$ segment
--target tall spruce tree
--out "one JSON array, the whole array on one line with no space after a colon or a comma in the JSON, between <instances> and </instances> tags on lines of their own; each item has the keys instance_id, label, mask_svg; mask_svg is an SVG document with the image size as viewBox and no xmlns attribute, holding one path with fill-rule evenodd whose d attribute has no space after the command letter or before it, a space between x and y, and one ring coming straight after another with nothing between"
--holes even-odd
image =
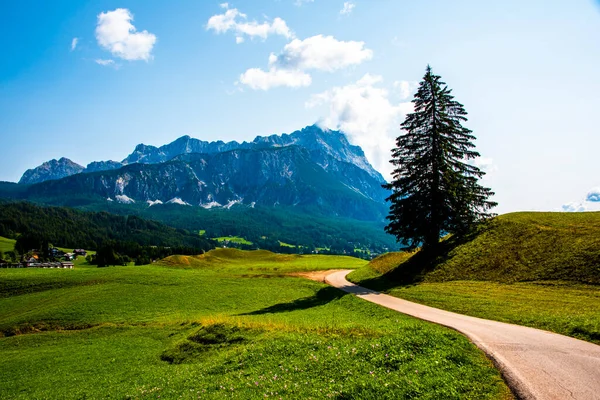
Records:
<instances>
[{"instance_id":1,"label":"tall spruce tree","mask_svg":"<svg viewBox=\"0 0 600 400\"><path fill-rule=\"evenodd\" d=\"M494 194L490 189L479 185L478 181L485 173L467 161L481 156L474 149L472 131L462 126L467 114L462 104L454 100L451 91L438 75L432 74L431 67L427 66L425 75L413 100L414 112L409 114L401 125L404 133L397 138L397 147L392 150L393 178L391 183L383 186L393 192L386 200L391 202L386 231L396 236L401 243L411 248L423 245L424 249L436 249L442 233L465 234L479 222L493 215L487 212L498 203L487 200Z\"/></svg>"}]
</instances>

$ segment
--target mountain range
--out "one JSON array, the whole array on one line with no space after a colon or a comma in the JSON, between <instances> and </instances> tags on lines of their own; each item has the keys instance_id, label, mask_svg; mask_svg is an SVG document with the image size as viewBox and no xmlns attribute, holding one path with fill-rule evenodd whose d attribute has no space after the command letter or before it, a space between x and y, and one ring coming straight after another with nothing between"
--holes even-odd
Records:
<instances>
[{"instance_id":1,"label":"mountain range","mask_svg":"<svg viewBox=\"0 0 600 400\"><path fill-rule=\"evenodd\" d=\"M341 131L324 130L314 125L289 134L256 137L252 142L240 142L232 141L226 143L222 141L208 142L193 138L187 135L183 136L168 144L158 147L142 144L137 145L133 152L122 161L94 161L84 167L64 157L57 160L51 160L33 169L26 170L19 182L21 184L33 184L62 178L79 173L84 173L118 169L125 165L137 163L148 164L154 164L166 162L180 155L193 153L210 154L225 152L233 150L256 150L277 147L285 147L294 145L308 149L315 162L327 169L327 155L337 160L354 164L365 171L378 180L384 179L369 163L360 147L351 145Z\"/></svg>"},{"instance_id":2,"label":"mountain range","mask_svg":"<svg viewBox=\"0 0 600 400\"><path fill-rule=\"evenodd\" d=\"M351 145L342 132L322 129L314 125L289 134L258 137L252 142L208 142L184 136L168 144L158 147L140 144L122 162L110 161L92 162L85 168L65 158L49 161L24 173L18 184L28 186L27 193L33 197L82 194L99 196L109 202L157 204L172 203L205 207L230 207L235 204L277 206L314 206L326 213L365 220L381 219L386 211L382 206L387 193L381 186L385 180L369 163L360 147Z\"/></svg>"},{"instance_id":3,"label":"mountain range","mask_svg":"<svg viewBox=\"0 0 600 400\"><path fill-rule=\"evenodd\" d=\"M350 247L368 243L371 248L385 249L394 246L395 239L382 230L388 210L385 200L389 194L381 185L386 181L371 165L360 147L351 145L343 132L323 129L313 124L290 134L259 136L250 142L209 142L185 136L159 147L140 144L122 161L95 161L84 167L64 158L49 161L24 173L18 184L0 182L0 198L79 208L90 211L105 211L154 219L188 230L208 230L213 237L229 235L262 238L286 238L289 242L316 247L340 242L353 243Z\"/></svg>"}]
</instances>

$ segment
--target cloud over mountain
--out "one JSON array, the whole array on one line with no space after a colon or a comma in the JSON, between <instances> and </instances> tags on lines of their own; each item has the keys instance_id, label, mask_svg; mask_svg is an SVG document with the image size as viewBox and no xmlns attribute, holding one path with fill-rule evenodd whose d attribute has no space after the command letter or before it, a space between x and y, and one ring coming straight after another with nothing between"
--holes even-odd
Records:
<instances>
[{"instance_id":1,"label":"cloud over mountain","mask_svg":"<svg viewBox=\"0 0 600 400\"><path fill-rule=\"evenodd\" d=\"M400 133L398 126L401 117L412 110L412 102L394 103L390 100L390 92L382 86L383 78L377 75L366 74L360 79L354 83L345 86L335 87L324 92L313 95L305 105L307 108L326 107L325 116L320 123L326 127L342 130L348 134L351 142L363 148L368 159L378 171L382 173L384 177L389 178L392 168L389 162L391 155L391 150L395 145L395 139Z\"/></svg>"}]
</instances>

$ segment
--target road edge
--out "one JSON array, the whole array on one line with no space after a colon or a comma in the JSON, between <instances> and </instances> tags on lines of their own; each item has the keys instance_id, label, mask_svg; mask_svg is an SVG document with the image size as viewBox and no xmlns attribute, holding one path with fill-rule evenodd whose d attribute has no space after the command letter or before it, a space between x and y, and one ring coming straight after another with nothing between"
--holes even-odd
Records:
<instances>
[{"instance_id":1,"label":"road edge","mask_svg":"<svg viewBox=\"0 0 600 400\"><path fill-rule=\"evenodd\" d=\"M462 331L454 327L420 318L406 313L405 315L442 326L453 330L464 336L478 348L482 351L500 373L507 386L517 400L536 400L537 397L522 377L515 371L511 368L509 363L501 356L491 349L482 341L476 336ZM361 297L349 291L334 285L328 280L329 276L335 273L342 272L339 270L333 270L325 276L324 283L343 291L354 295L360 298ZM343 270L345 273L343 277L347 283L357 288L367 290L380 295L386 294L360 286L346 280L346 276L354 270ZM373 303L383 307L388 308L383 305ZM402 313L401 311L391 309L394 311ZM366 301L370 301L363 298Z\"/></svg>"}]
</instances>

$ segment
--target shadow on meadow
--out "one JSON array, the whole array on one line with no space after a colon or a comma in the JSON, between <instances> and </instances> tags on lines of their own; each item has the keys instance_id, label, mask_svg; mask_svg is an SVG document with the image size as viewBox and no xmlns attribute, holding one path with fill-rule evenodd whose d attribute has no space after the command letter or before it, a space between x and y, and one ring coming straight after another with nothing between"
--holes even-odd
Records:
<instances>
[{"instance_id":1,"label":"shadow on meadow","mask_svg":"<svg viewBox=\"0 0 600 400\"><path fill-rule=\"evenodd\" d=\"M484 224L477 230L470 234L462 236L452 236L442 241L435 252L422 250L418 251L412 256L382 275L375 278L362 280L359 284L374 290L384 292L400 286L411 286L422 282L427 274L433 271L440 265L447 261L456 248L473 240L488 226Z\"/></svg>"},{"instance_id":2,"label":"shadow on meadow","mask_svg":"<svg viewBox=\"0 0 600 400\"><path fill-rule=\"evenodd\" d=\"M304 310L324 305L330 302L341 298L347 295L347 293L332 287L326 287L317 291L313 296L302 298L289 302L276 304L265 308L247 313L239 314L240 315L258 315L288 312L299 310Z\"/></svg>"}]
</instances>

